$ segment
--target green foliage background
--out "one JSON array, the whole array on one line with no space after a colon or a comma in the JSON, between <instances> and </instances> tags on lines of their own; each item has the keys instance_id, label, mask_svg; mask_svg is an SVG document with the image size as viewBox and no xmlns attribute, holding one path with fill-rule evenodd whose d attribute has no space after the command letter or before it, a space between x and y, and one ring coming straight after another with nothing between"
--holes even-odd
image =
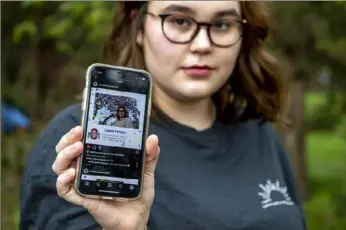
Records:
<instances>
[{"instance_id":1,"label":"green foliage background","mask_svg":"<svg viewBox=\"0 0 346 230\"><path fill-rule=\"evenodd\" d=\"M19 212L18 195L18 186L27 155L34 141L50 119L59 111L68 104L79 102L78 96L83 88L85 67L92 63L102 60L102 46L110 31L114 6L114 2L100 1L85 2L69 1L62 2L25 1L21 2L1 2L2 13L1 18L2 28L1 51L2 73L2 96L12 99L17 105L27 112L33 123L33 130L23 134L2 135L1 155L2 167L2 229L17 229ZM344 76L346 72L346 3L341 1L329 2L275 2L270 4L273 15L273 26L269 40L269 47L289 63L294 79L303 83L306 87L304 124L306 129L307 141L308 183L310 198L304 203L309 229L315 230L337 230L346 229L346 182L345 178L346 154L346 80ZM321 79L327 79L328 84L321 84Z\"/></svg>"}]
</instances>

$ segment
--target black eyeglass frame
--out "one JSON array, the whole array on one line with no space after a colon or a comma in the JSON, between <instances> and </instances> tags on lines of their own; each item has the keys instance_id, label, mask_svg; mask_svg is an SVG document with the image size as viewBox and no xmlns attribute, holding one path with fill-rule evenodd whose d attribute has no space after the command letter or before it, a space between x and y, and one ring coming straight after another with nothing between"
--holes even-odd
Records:
<instances>
[{"instance_id":1,"label":"black eyeglass frame","mask_svg":"<svg viewBox=\"0 0 346 230\"><path fill-rule=\"evenodd\" d=\"M161 19L161 29L163 34L166 38L166 39L175 44L187 44L194 40L196 36L197 36L199 32L201 27L206 27L208 37L211 43L217 47L226 48L230 47L238 43L239 41L242 37L244 29L244 25L248 23L247 22L246 19L234 19L234 21L237 21L241 26L241 32L238 39L233 43L228 45L220 45L214 42L210 34L210 28L215 24L204 22L199 22L196 20L188 16L184 16L186 17L193 21L197 26L194 33L191 36L189 40L182 42L178 42L171 39L167 36L164 30L164 24L165 20L169 17L177 14L161 14L157 15L153 13L149 12L145 13L155 17L160 17Z\"/></svg>"}]
</instances>

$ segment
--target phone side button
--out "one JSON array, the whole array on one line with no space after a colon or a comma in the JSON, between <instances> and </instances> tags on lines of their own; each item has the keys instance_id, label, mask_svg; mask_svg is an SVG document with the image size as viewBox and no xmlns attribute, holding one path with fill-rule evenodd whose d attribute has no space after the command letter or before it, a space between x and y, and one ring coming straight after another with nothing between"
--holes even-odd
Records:
<instances>
[{"instance_id":1,"label":"phone side button","mask_svg":"<svg viewBox=\"0 0 346 230\"><path fill-rule=\"evenodd\" d=\"M86 101L86 88L84 88L83 91L83 99L81 105L81 110L85 110L86 105L85 107Z\"/></svg>"},{"instance_id":2,"label":"phone side button","mask_svg":"<svg viewBox=\"0 0 346 230\"><path fill-rule=\"evenodd\" d=\"M83 100L83 102L81 104L81 110L83 110L84 111L86 106L85 105L86 103L85 102L87 101Z\"/></svg>"},{"instance_id":3,"label":"phone side button","mask_svg":"<svg viewBox=\"0 0 346 230\"><path fill-rule=\"evenodd\" d=\"M83 91L83 100L87 99L86 98L87 88L84 88Z\"/></svg>"}]
</instances>

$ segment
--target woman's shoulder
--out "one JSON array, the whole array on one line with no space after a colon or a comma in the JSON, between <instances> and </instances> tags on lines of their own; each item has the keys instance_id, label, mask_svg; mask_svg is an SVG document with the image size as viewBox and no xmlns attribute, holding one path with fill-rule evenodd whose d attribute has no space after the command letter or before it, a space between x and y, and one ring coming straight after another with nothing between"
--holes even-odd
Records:
<instances>
[{"instance_id":1,"label":"woman's shoulder","mask_svg":"<svg viewBox=\"0 0 346 230\"><path fill-rule=\"evenodd\" d=\"M287 164L288 154L285 148L282 138L276 125L273 123L267 121L261 120L249 120L247 123L248 126L252 128L248 129L251 130L249 133L252 137L256 138L258 145L264 146L262 145L268 146L275 151L280 160L284 160L283 161L282 163Z\"/></svg>"},{"instance_id":2,"label":"woman's shoulder","mask_svg":"<svg viewBox=\"0 0 346 230\"><path fill-rule=\"evenodd\" d=\"M79 123L81 116L81 104L72 104L62 109L52 120L53 121L63 119L70 119L78 121L78 123Z\"/></svg>"},{"instance_id":3,"label":"woman's shoulder","mask_svg":"<svg viewBox=\"0 0 346 230\"><path fill-rule=\"evenodd\" d=\"M248 143L257 148L261 149L265 148L276 149L281 146L281 139L275 124L261 119L251 119L244 121L240 122L235 125L231 125L228 132L231 137L232 135L234 139L241 143Z\"/></svg>"},{"instance_id":4,"label":"woman's shoulder","mask_svg":"<svg viewBox=\"0 0 346 230\"><path fill-rule=\"evenodd\" d=\"M70 130L72 128L78 125L80 125L81 115L82 115L81 110L81 105L79 104L73 104L64 108L51 119L48 123L39 137L39 139L42 138L54 137L54 139L61 138L62 134L64 134Z\"/></svg>"},{"instance_id":5,"label":"woman's shoulder","mask_svg":"<svg viewBox=\"0 0 346 230\"><path fill-rule=\"evenodd\" d=\"M236 126L241 129L245 131L249 132L252 134L257 135L263 138L267 138L272 137L270 138L276 139L277 137L277 132L274 124L265 120L261 119L250 119L248 120L239 122Z\"/></svg>"},{"instance_id":6,"label":"woman's shoulder","mask_svg":"<svg viewBox=\"0 0 346 230\"><path fill-rule=\"evenodd\" d=\"M58 135L57 134L65 133L75 126L80 125L81 115L82 115L81 106L80 104L73 104L64 108L51 119L45 128L43 132L43 133L47 134L47 132L54 131L52 134Z\"/></svg>"}]
</instances>

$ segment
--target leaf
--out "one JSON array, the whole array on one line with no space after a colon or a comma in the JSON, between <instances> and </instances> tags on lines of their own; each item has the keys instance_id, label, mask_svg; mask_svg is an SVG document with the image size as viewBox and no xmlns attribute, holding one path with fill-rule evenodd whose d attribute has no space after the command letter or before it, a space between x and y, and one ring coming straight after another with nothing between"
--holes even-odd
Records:
<instances>
[{"instance_id":1,"label":"leaf","mask_svg":"<svg viewBox=\"0 0 346 230\"><path fill-rule=\"evenodd\" d=\"M61 4L59 8L62 13L66 13L75 16L73 17L78 17L78 16L83 14L88 8L90 4L89 2L65 2Z\"/></svg>"},{"instance_id":2,"label":"leaf","mask_svg":"<svg viewBox=\"0 0 346 230\"><path fill-rule=\"evenodd\" d=\"M69 43L61 41L60 41L57 43L57 47L56 47L59 52L64 53L68 53L73 52L72 48L69 44Z\"/></svg>"},{"instance_id":3,"label":"leaf","mask_svg":"<svg viewBox=\"0 0 346 230\"><path fill-rule=\"evenodd\" d=\"M99 9L97 10L93 10L88 16L85 21L85 24L90 27L97 27L102 20L103 18L104 13Z\"/></svg>"},{"instance_id":4,"label":"leaf","mask_svg":"<svg viewBox=\"0 0 346 230\"><path fill-rule=\"evenodd\" d=\"M22 1L21 3L21 7L25 9L25 8L29 8L31 7L36 8L40 8L45 4L47 3L44 1Z\"/></svg>"},{"instance_id":5,"label":"leaf","mask_svg":"<svg viewBox=\"0 0 346 230\"><path fill-rule=\"evenodd\" d=\"M57 37L59 38L64 36L72 26L71 20L67 19L61 19L63 20L59 21L52 25L52 27L47 29L46 33L44 33L48 36Z\"/></svg>"},{"instance_id":6,"label":"leaf","mask_svg":"<svg viewBox=\"0 0 346 230\"><path fill-rule=\"evenodd\" d=\"M21 42L22 38L26 35L30 36L28 37L33 37L35 36L37 32L37 28L35 23L34 22L29 20L25 20L15 27L13 30L12 37L13 35L13 42L18 44L19 43Z\"/></svg>"}]
</instances>

